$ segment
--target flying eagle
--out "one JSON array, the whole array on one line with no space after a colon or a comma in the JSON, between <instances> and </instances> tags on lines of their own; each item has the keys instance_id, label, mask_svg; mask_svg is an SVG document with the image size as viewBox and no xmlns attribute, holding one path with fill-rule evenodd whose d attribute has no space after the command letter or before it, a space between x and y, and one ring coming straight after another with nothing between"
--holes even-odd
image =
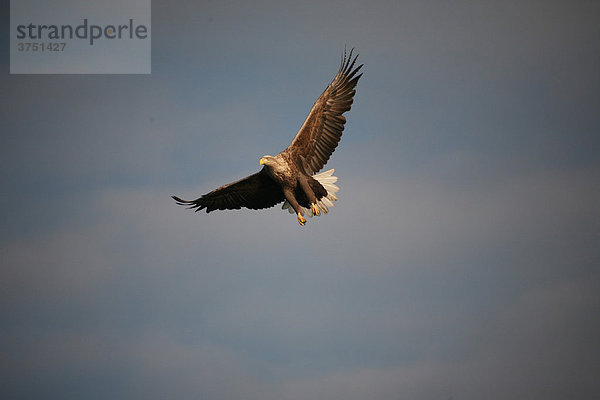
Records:
<instances>
[{"instance_id":1,"label":"flying eagle","mask_svg":"<svg viewBox=\"0 0 600 400\"><path fill-rule=\"evenodd\" d=\"M346 119L342 114L351 109L357 83L362 74L357 74L363 65L354 68L358 55L352 58L353 49L348 55L344 52L339 70L333 80L316 101L299 131L289 146L276 156L264 155L258 163L264 166L260 171L243 179L223 186L206 194L195 200L187 201L175 196L171 197L179 204L198 211L206 208L207 213L215 210L236 209L243 207L250 209L260 209L269 208L283 201L283 208L297 215L298 222L304 227L306 220L304 216L311 217L322 213L326 214L337 198L335 193L340 189L334 184L338 179L333 175L334 169L318 173L324 167L340 141Z\"/></svg>"}]
</instances>

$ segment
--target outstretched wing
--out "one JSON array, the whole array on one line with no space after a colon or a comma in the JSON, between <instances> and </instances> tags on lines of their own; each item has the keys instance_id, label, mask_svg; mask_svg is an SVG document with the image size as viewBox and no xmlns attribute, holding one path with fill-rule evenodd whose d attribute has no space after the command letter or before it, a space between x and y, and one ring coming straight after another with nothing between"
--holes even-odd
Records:
<instances>
[{"instance_id":1,"label":"outstretched wing","mask_svg":"<svg viewBox=\"0 0 600 400\"><path fill-rule=\"evenodd\" d=\"M351 108L356 85L362 74L356 75L362 66L354 67L358 54L352 59L353 48L347 56L345 51L338 73L330 84L316 101L300 130L286 151L290 153L295 161L304 166L308 173L314 174L323 168L340 141L346 120L342 114Z\"/></svg>"},{"instance_id":2,"label":"outstretched wing","mask_svg":"<svg viewBox=\"0 0 600 400\"><path fill-rule=\"evenodd\" d=\"M261 209L271 207L284 200L284 195L279 185L268 176L264 167L262 170L241 180L225 185L195 200L183 200L175 196L171 197L179 204L198 211L205 209L207 213L215 210L238 209L245 207L251 209Z\"/></svg>"}]
</instances>

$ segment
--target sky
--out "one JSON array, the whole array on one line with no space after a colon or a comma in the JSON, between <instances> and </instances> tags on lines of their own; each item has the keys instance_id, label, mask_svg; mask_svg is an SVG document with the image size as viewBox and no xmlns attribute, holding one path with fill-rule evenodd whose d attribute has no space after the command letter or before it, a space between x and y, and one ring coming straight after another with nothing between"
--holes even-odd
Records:
<instances>
[{"instance_id":1,"label":"sky","mask_svg":"<svg viewBox=\"0 0 600 400\"><path fill-rule=\"evenodd\" d=\"M100 399L307 400L588 399L600 397L600 156L600 4L592 1L304 1L152 1L152 73L148 75L9 75L8 4L2 6L0 168L0 397L14 399ZM327 165L339 178L339 200L328 215L310 219L305 228L278 206L268 210L194 213L176 205L170 195L192 198L257 171L261 155L281 152L291 141L315 100L335 75L344 47L357 49L364 70L340 145Z\"/></svg>"}]
</instances>

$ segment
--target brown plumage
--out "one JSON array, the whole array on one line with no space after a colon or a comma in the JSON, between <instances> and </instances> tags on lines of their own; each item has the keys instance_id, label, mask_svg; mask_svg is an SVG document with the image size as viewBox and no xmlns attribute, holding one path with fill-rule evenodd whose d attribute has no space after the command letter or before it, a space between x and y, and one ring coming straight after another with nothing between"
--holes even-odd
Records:
<instances>
[{"instance_id":1,"label":"brown plumage","mask_svg":"<svg viewBox=\"0 0 600 400\"><path fill-rule=\"evenodd\" d=\"M316 175L325 165L340 141L346 119L342 114L351 108L356 85L363 73L356 75L363 65L354 68L358 54L353 59L351 50L349 54L344 53L338 72L330 84L316 101L299 131L289 146L276 156L264 156L259 163L265 166L260 171L243 179L223 186L206 194L195 200L188 201L172 196L178 204L187 206L198 211L204 209L208 212L215 210L236 209L242 208L257 209L269 208L285 200L284 207L296 213L301 226L305 223L304 215L311 216L327 212L337 198L335 194L339 188L333 184L338 180L332 175L333 169Z\"/></svg>"}]
</instances>

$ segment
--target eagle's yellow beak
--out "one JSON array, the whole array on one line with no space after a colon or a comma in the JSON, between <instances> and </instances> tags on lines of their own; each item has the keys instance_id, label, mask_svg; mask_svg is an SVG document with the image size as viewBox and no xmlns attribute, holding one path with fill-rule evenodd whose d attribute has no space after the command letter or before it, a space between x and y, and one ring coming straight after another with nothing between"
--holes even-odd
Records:
<instances>
[{"instance_id":1,"label":"eagle's yellow beak","mask_svg":"<svg viewBox=\"0 0 600 400\"><path fill-rule=\"evenodd\" d=\"M266 159L264 157L259 160L259 165L264 165L266 163Z\"/></svg>"}]
</instances>

